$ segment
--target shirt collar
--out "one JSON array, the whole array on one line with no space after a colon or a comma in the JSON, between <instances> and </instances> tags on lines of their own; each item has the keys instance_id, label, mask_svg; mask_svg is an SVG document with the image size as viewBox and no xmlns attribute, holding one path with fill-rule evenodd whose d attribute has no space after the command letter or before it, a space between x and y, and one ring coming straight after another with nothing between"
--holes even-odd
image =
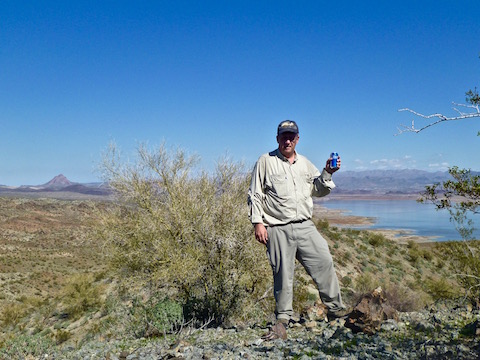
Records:
<instances>
[{"instance_id":1,"label":"shirt collar","mask_svg":"<svg viewBox=\"0 0 480 360\"><path fill-rule=\"evenodd\" d=\"M278 148L276 150L276 156L280 158L283 161L288 162L288 159L282 154ZM295 150L294 162L292 163L295 163L296 162L298 157L297 158L297 153Z\"/></svg>"}]
</instances>

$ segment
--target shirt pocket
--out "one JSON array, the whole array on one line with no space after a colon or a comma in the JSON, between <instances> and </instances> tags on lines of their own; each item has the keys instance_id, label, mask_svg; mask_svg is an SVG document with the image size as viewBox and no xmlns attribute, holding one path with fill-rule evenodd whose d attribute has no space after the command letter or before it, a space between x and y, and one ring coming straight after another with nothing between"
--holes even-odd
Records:
<instances>
[{"instance_id":1,"label":"shirt pocket","mask_svg":"<svg viewBox=\"0 0 480 360\"><path fill-rule=\"evenodd\" d=\"M286 174L272 174L270 177L271 182L273 191L279 196L283 197L287 195L288 195L288 180Z\"/></svg>"},{"instance_id":2,"label":"shirt pocket","mask_svg":"<svg viewBox=\"0 0 480 360\"><path fill-rule=\"evenodd\" d=\"M313 190L314 176L310 173L305 173L301 175L302 183L302 191L303 195L307 198L311 196Z\"/></svg>"}]
</instances>

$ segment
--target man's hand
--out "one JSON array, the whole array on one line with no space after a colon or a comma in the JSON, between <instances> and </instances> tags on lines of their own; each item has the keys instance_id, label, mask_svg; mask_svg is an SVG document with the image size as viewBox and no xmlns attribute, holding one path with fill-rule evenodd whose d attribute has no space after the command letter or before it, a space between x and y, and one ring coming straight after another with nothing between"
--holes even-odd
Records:
<instances>
[{"instance_id":1,"label":"man's hand","mask_svg":"<svg viewBox=\"0 0 480 360\"><path fill-rule=\"evenodd\" d=\"M341 160L340 155L337 160L337 167L333 168L332 169L331 164L332 158L329 158L326 163L325 169L328 173L332 174L340 169L341 165Z\"/></svg>"},{"instance_id":2,"label":"man's hand","mask_svg":"<svg viewBox=\"0 0 480 360\"><path fill-rule=\"evenodd\" d=\"M256 240L263 244L266 244L268 239L268 236L266 227L261 223L256 223L255 226L255 236Z\"/></svg>"}]
</instances>

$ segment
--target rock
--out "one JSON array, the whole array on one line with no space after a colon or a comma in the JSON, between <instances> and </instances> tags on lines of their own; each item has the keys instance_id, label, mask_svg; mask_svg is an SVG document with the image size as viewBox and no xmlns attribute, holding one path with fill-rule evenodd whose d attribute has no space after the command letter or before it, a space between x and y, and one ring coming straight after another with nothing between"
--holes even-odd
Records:
<instances>
[{"instance_id":1,"label":"rock","mask_svg":"<svg viewBox=\"0 0 480 360\"><path fill-rule=\"evenodd\" d=\"M119 360L119 358L117 356L110 352L109 351L106 355L105 360Z\"/></svg>"},{"instance_id":2,"label":"rock","mask_svg":"<svg viewBox=\"0 0 480 360\"><path fill-rule=\"evenodd\" d=\"M429 322L427 321L420 321L414 325L414 329L420 331L424 332L428 332L434 330L435 328L435 326Z\"/></svg>"},{"instance_id":3,"label":"rock","mask_svg":"<svg viewBox=\"0 0 480 360\"><path fill-rule=\"evenodd\" d=\"M316 321L307 321L304 325L306 329L311 331L317 327L318 325Z\"/></svg>"},{"instance_id":4,"label":"rock","mask_svg":"<svg viewBox=\"0 0 480 360\"><path fill-rule=\"evenodd\" d=\"M466 336L480 337L480 322L477 318L477 320L473 322L466 325L461 331L462 334Z\"/></svg>"},{"instance_id":5,"label":"rock","mask_svg":"<svg viewBox=\"0 0 480 360\"><path fill-rule=\"evenodd\" d=\"M372 292L363 296L346 319L345 326L351 329L354 333L363 332L367 334L373 334L380 330L382 322L388 319L398 320L397 311L386 303L386 298L382 289L379 287Z\"/></svg>"},{"instance_id":6,"label":"rock","mask_svg":"<svg viewBox=\"0 0 480 360\"><path fill-rule=\"evenodd\" d=\"M314 321L321 321L325 319L327 315L328 310L326 306L319 300L317 300L314 305L304 310L301 316L307 320Z\"/></svg>"}]
</instances>

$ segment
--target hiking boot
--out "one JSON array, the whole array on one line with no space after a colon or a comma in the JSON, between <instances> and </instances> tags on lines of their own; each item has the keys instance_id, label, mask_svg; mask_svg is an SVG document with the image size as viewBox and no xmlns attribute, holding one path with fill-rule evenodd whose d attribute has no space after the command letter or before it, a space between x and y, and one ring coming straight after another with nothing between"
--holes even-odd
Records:
<instances>
[{"instance_id":1,"label":"hiking boot","mask_svg":"<svg viewBox=\"0 0 480 360\"><path fill-rule=\"evenodd\" d=\"M343 319L347 318L351 311L347 309L340 309L342 310L333 311L329 310L327 314L327 318L328 322L335 321L333 320L339 319Z\"/></svg>"},{"instance_id":2,"label":"hiking boot","mask_svg":"<svg viewBox=\"0 0 480 360\"><path fill-rule=\"evenodd\" d=\"M280 339L285 340L287 339L286 324L282 323L283 322L279 322L272 326L272 327L269 332L262 336L263 341L264 340L271 340Z\"/></svg>"}]
</instances>

